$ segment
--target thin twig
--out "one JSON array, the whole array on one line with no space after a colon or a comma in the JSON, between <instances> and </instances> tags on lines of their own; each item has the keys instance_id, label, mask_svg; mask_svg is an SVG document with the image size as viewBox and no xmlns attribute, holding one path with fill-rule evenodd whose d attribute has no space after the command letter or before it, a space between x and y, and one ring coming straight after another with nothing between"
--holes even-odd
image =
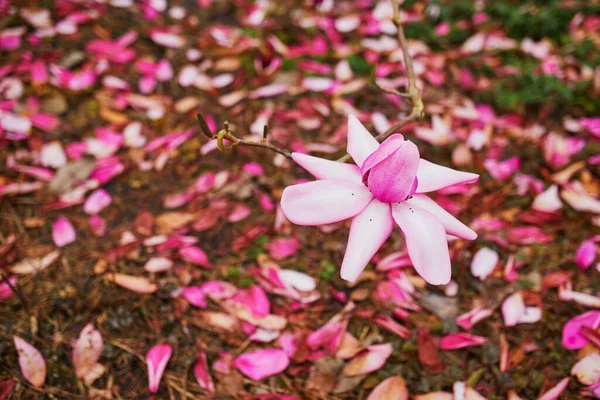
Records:
<instances>
[{"instance_id":1,"label":"thin twig","mask_svg":"<svg viewBox=\"0 0 600 400\"><path fill-rule=\"evenodd\" d=\"M409 53L407 41L404 32L400 15L400 9L398 0L391 0L393 7L393 22L397 29L397 37L401 48L403 52L404 62L408 77L408 87L406 93L399 92L391 89L381 88L375 81L375 86L380 90L406 98L408 98L412 106L411 113L405 118L395 123L383 133L376 136L377 142L382 142L405 125L423 118L424 114L424 105L421 96L421 92L417 85L416 75L414 71L413 60ZM351 159L351 155L347 154L336 161L345 162Z\"/></svg>"},{"instance_id":2,"label":"thin twig","mask_svg":"<svg viewBox=\"0 0 600 400\"><path fill-rule=\"evenodd\" d=\"M224 124L224 128L220 130L217 134L213 134L201 114L197 114L197 117L200 122L201 127L206 136L212 139L217 139L217 146L219 150L224 152L232 149L238 145L244 145L254 147L260 147L268 149L278 153L290 159L293 159L291 153L276 146L267 140L268 128L265 126L263 134L263 140L259 142L241 139L234 135L227 120ZM231 142L227 146L223 142L224 138Z\"/></svg>"}]
</instances>

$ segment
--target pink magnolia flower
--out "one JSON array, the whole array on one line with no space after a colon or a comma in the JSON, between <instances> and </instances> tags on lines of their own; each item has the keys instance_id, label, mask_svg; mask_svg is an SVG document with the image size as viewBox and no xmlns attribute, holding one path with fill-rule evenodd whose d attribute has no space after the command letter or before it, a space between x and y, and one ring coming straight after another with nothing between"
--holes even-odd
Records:
<instances>
[{"instance_id":1,"label":"pink magnolia flower","mask_svg":"<svg viewBox=\"0 0 600 400\"><path fill-rule=\"evenodd\" d=\"M475 232L455 218L423 193L430 192L460 183L470 183L478 180L477 174L458 171L423 160L415 144L404 139L401 134L393 134L380 145L355 116L350 115L348 121L348 140L347 151L358 165L345 164L297 153L291 154L294 160L319 180L291 186L284 190L281 201L282 210L290 221L299 225L323 225L353 218L350 230L348 244L341 269L341 278L354 282L377 251L390 235L395 221L400 227L405 237L408 253L417 272L429 283L439 285L448 283L452 275L446 233L471 240L478 236Z\"/></svg>"}]
</instances>

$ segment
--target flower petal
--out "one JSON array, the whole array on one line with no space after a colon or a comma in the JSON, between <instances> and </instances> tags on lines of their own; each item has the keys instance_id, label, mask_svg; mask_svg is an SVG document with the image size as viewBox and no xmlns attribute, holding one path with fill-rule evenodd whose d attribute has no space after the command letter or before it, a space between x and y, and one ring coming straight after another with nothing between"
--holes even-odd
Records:
<instances>
[{"instance_id":1,"label":"flower petal","mask_svg":"<svg viewBox=\"0 0 600 400\"><path fill-rule=\"evenodd\" d=\"M208 368L207 360L205 352L201 347L193 371L195 377L200 387L206 390L211 393L215 390L214 384Z\"/></svg>"},{"instance_id":2,"label":"flower petal","mask_svg":"<svg viewBox=\"0 0 600 400\"><path fill-rule=\"evenodd\" d=\"M290 186L284 190L281 201L282 210L288 219L292 222L299 225L320 225L337 222L355 216L365 208L373 196L365 186L341 180L320 180L312 182Z\"/></svg>"},{"instance_id":3,"label":"flower petal","mask_svg":"<svg viewBox=\"0 0 600 400\"><path fill-rule=\"evenodd\" d=\"M425 195L421 194L416 194L406 202L428 212L438 219L442 224L447 233L467 240L475 240L477 237L477 233L457 219L434 201Z\"/></svg>"},{"instance_id":4,"label":"flower petal","mask_svg":"<svg viewBox=\"0 0 600 400\"><path fill-rule=\"evenodd\" d=\"M277 374L285 370L289 364L289 359L284 350L271 348L267 348L256 351L243 354L235 359L233 365L243 374L254 380L258 381L270 376Z\"/></svg>"},{"instance_id":5,"label":"flower petal","mask_svg":"<svg viewBox=\"0 0 600 400\"><path fill-rule=\"evenodd\" d=\"M347 376L355 376L368 374L381 368L392 353L393 349L390 343L374 345L368 347L355 357L347 364L343 370L343 374Z\"/></svg>"},{"instance_id":6,"label":"flower petal","mask_svg":"<svg viewBox=\"0 0 600 400\"><path fill-rule=\"evenodd\" d=\"M486 277L492 273L496 266L499 260L499 256L496 251L487 247L483 247L477 251L472 260L471 267L471 273L480 280L484 281Z\"/></svg>"},{"instance_id":7,"label":"flower petal","mask_svg":"<svg viewBox=\"0 0 600 400\"><path fill-rule=\"evenodd\" d=\"M408 400L409 396L405 381L399 376L393 376L386 379L377 385L369 395L366 400Z\"/></svg>"},{"instance_id":8,"label":"flower petal","mask_svg":"<svg viewBox=\"0 0 600 400\"><path fill-rule=\"evenodd\" d=\"M318 179L329 179L346 180L358 184L362 184L362 180L360 170L356 165L337 162L295 152L292 155L293 160L303 168Z\"/></svg>"},{"instance_id":9,"label":"flower petal","mask_svg":"<svg viewBox=\"0 0 600 400\"><path fill-rule=\"evenodd\" d=\"M148 369L149 389L151 393L156 393L158 389L160 382L169 360L172 354L172 347L166 343L153 346L146 354L146 358Z\"/></svg>"},{"instance_id":10,"label":"flower petal","mask_svg":"<svg viewBox=\"0 0 600 400\"><path fill-rule=\"evenodd\" d=\"M65 217L60 217L53 223L52 235L54 243L58 247L63 247L68 244L73 242L76 238L76 233L73 226L69 220Z\"/></svg>"},{"instance_id":11,"label":"flower petal","mask_svg":"<svg viewBox=\"0 0 600 400\"><path fill-rule=\"evenodd\" d=\"M366 158L379 147L379 143L354 115L350 114L348 117L348 130L347 151L352 157L356 164L361 167Z\"/></svg>"},{"instance_id":12,"label":"flower petal","mask_svg":"<svg viewBox=\"0 0 600 400\"><path fill-rule=\"evenodd\" d=\"M525 312L526 307L524 302L522 293L519 291L510 296L503 302L502 307L502 312L504 320L505 326L509 327L517 324Z\"/></svg>"},{"instance_id":13,"label":"flower petal","mask_svg":"<svg viewBox=\"0 0 600 400\"><path fill-rule=\"evenodd\" d=\"M390 137L374 152L365 160L362 169L363 179L375 197L382 201L386 202L403 201L414 192L415 178L419 164L419 152L417 146L413 143L409 141L405 141L402 136L398 134Z\"/></svg>"},{"instance_id":14,"label":"flower petal","mask_svg":"<svg viewBox=\"0 0 600 400\"><path fill-rule=\"evenodd\" d=\"M351 224L348 243L340 272L342 279L352 282L356 280L367 264L390 235L393 228L393 220L391 214L390 205L373 199L364 210L354 217Z\"/></svg>"},{"instance_id":15,"label":"flower petal","mask_svg":"<svg viewBox=\"0 0 600 400\"><path fill-rule=\"evenodd\" d=\"M596 330L600 325L600 311L596 310L592 310L578 316L566 322L563 327L562 338L562 343L565 348L570 349L580 349L586 346L589 341L580 331L583 326Z\"/></svg>"},{"instance_id":16,"label":"flower petal","mask_svg":"<svg viewBox=\"0 0 600 400\"><path fill-rule=\"evenodd\" d=\"M86 376L99 359L104 348L102 336L100 332L94 328L94 325L90 323L84 327L73 346L72 359L77 377L81 379Z\"/></svg>"},{"instance_id":17,"label":"flower petal","mask_svg":"<svg viewBox=\"0 0 600 400\"><path fill-rule=\"evenodd\" d=\"M472 173L459 171L433 163L421 158L417 172L418 186L416 192L419 193L424 193L433 191L457 184L464 183L471 183L475 182L479 179L479 175Z\"/></svg>"},{"instance_id":18,"label":"flower petal","mask_svg":"<svg viewBox=\"0 0 600 400\"><path fill-rule=\"evenodd\" d=\"M18 358L21 371L24 377L34 386L39 387L43 387L46 377L46 363L42 354L34 347L26 341L17 336L13 336L14 343L18 353Z\"/></svg>"},{"instance_id":19,"label":"flower petal","mask_svg":"<svg viewBox=\"0 0 600 400\"><path fill-rule=\"evenodd\" d=\"M451 280L451 265L445 229L440 221L430 213L420 208L404 203L397 203L392 206L392 216L403 232L405 237L408 253L415 269L424 280L433 285L445 285Z\"/></svg>"}]
</instances>

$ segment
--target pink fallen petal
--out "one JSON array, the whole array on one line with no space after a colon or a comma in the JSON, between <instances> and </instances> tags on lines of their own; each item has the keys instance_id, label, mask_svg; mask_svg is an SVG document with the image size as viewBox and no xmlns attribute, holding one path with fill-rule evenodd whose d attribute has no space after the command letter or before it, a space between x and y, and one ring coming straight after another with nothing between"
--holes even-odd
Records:
<instances>
[{"instance_id":1,"label":"pink fallen petal","mask_svg":"<svg viewBox=\"0 0 600 400\"><path fill-rule=\"evenodd\" d=\"M59 250L55 250L41 257L37 258L27 258L22 260L15 264L10 267L10 271L15 274L19 275L23 275L32 274L38 273L44 270L51 265L58 259L61 254Z\"/></svg>"},{"instance_id":2,"label":"pink fallen petal","mask_svg":"<svg viewBox=\"0 0 600 400\"><path fill-rule=\"evenodd\" d=\"M7 282L4 281L0 282L0 300L6 299L14 294L13 289L17 283L17 278L15 277L10 277L12 278L8 278Z\"/></svg>"},{"instance_id":3,"label":"pink fallen petal","mask_svg":"<svg viewBox=\"0 0 600 400\"><path fill-rule=\"evenodd\" d=\"M92 233L97 237L101 237L105 235L106 233L107 228L107 224L105 220L100 216L96 215L94 215L90 217L89 222Z\"/></svg>"},{"instance_id":4,"label":"pink fallen petal","mask_svg":"<svg viewBox=\"0 0 600 400\"><path fill-rule=\"evenodd\" d=\"M46 167L59 168L65 166L67 162L67 158L62 146L60 142L56 141L52 141L43 145L40 154L40 160L42 165Z\"/></svg>"},{"instance_id":5,"label":"pink fallen petal","mask_svg":"<svg viewBox=\"0 0 600 400\"><path fill-rule=\"evenodd\" d=\"M148 260L144 266L145 271L156 273L157 272L162 272L170 270L173 265L173 261L168 258L164 257L153 257Z\"/></svg>"},{"instance_id":6,"label":"pink fallen petal","mask_svg":"<svg viewBox=\"0 0 600 400\"><path fill-rule=\"evenodd\" d=\"M92 369L99 359L103 350L103 340L100 332L96 330L92 324L88 324L82 330L78 338L73 345L72 359L76 374L79 379L82 379Z\"/></svg>"},{"instance_id":7,"label":"pink fallen petal","mask_svg":"<svg viewBox=\"0 0 600 400\"><path fill-rule=\"evenodd\" d=\"M198 355L193 371L195 377L198 383L201 388L207 390L208 392L213 393L215 389L213 381L208 368L207 360L206 355L203 349L200 349Z\"/></svg>"},{"instance_id":8,"label":"pink fallen petal","mask_svg":"<svg viewBox=\"0 0 600 400\"><path fill-rule=\"evenodd\" d=\"M180 249L179 254L184 260L196 265L206 268L211 268L211 264L205 252L201 249L197 247L193 246L188 246Z\"/></svg>"},{"instance_id":9,"label":"pink fallen petal","mask_svg":"<svg viewBox=\"0 0 600 400\"><path fill-rule=\"evenodd\" d=\"M108 276L108 278L118 285L126 289L142 294L150 294L155 292L158 290L158 286L147 278L143 277L128 275L119 273L115 273Z\"/></svg>"},{"instance_id":10,"label":"pink fallen petal","mask_svg":"<svg viewBox=\"0 0 600 400\"><path fill-rule=\"evenodd\" d=\"M597 251L594 239L589 239L582 242L582 243L577 250L575 255L575 259L580 268L584 269L584 270L589 268L595 260Z\"/></svg>"},{"instance_id":11,"label":"pink fallen petal","mask_svg":"<svg viewBox=\"0 0 600 400\"><path fill-rule=\"evenodd\" d=\"M371 392L367 398L367 400L408 400L409 396L408 391L406 387L406 382L401 377L397 376L393 376L386 379L377 385Z\"/></svg>"},{"instance_id":12,"label":"pink fallen petal","mask_svg":"<svg viewBox=\"0 0 600 400\"><path fill-rule=\"evenodd\" d=\"M236 368L243 374L252 379L258 381L270 376L283 372L289 366L289 359L285 351L280 349L268 348L252 352L245 353L239 356L234 360L233 365Z\"/></svg>"},{"instance_id":13,"label":"pink fallen petal","mask_svg":"<svg viewBox=\"0 0 600 400\"><path fill-rule=\"evenodd\" d=\"M16 336L13 336L14 343L17 351L20 368L23 375L33 386L39 387L43 387L46 377L46 363L44 358L38 350L26 341Z\"/></svg>"},{"instance_id":14,"label":"pink fallen petal","mask_svg":"<svg viewBox=\"0 0 600 400\"><path fill-rule=\"evenodd\" d=\"M151 40L157 44L169 48L180 48L185 44L185 40L183 36L168 32L159 30L152 30L150 34Z\"/></svg>"},{"instance_id":15,"label":"pink fallen petal","mask_svg":"<svg viewBox=\"0 0 600 400\"><path fill-rule=\"evenodd\" d=\"M564 201L577 211L594 213L596 214L600 214L600 200L592 196L591 196L582 189L573 187L569 187L571 188L566 188L561 191L561 196Z\"/></svg>"},{"instance_id":16,"label":"pink fallen petal","mask_svg":"<svg viewBox=\"0 0 600 400\"><path fill-rule=\"evenodd\" d=\"M484 165L485 168L492 177L497 180L504 180L508 178L516 172L520 167L520 159L517 157L513 157L503 161L498 161L494 159L489 159L485 160Z\"/></svg>"},{"instance_id":17,"label":"pink fallen petal","mask_svg":"<svg viewBox=\"0 0 600 400\"><path fill-rule=\"evenodd\" d=\"M551 185L547 190L543 192L536 196L532 205L532 209L542 212L555 212L561 209L563 205L559 195L558 185Z\"/></svg>"},{"instance_id":18,"label":"pink fallen petal","mask_svg":"<svg viewBox=\"0 0 600 400\"><path fill-rule=\"evenodd\" d=\"M300 244L297 239L291 238L289 239L277 239L270 242L267 246L267 250L270 256L276 260L282 260L293 255L297 252L300 247Z\"/></svg>"},{"instance_id":19,"label":"pink fallen petal","mask_svg":"<svg viewBox=\"0 0 600 400\"><path fill-rule=\"evenodd\" d=\"M510 296L503 302L502 307L502 313L504 321L506 327L513 326L517 324L525 312L525 304L523 298L522 292L519 291Z\"/></svg>"},{"instance_id":20,"label":"pink fallen petal","mask_svg":"<svg viewBox=\"0 0 600 400\"><path fill-rule=\"evenodd\" d=\"M232 300L245 306L251 311L254 316L259 317L264 317L268 315L270 311L270 303L264 290L260 287L256 285L251 285L248 289L239 291L237 295L232 298Z\"/></svg>"},{"instance_id":21,"label":"pink fallen petal","mask_svg":"<svg viewBox=\"0 0 600 400\"><path fill-rule=\"evenodd\" d=\"M457 325L466 330L470 330L473 325L482 320L492 315L493 315L493 311L482 307L476 307L471 311L456 318Z\"/></svg>"},{"instance_id":22,"label":"pink fallen petal","mask_svg":"<svg viewBox=\"0 0 600 400\"><path fill-rule=\"evenodd\" d=\"M392 345L388 343L384 344L374 345L368 347L352 359L343 369L343 374L347 376L355 376L368 374L381 368L392 353L393 349Z\"/></svg>"},{"instance_id":23,"label":"pink fallen petal","mask_svg":"<svg viewBox=\"0 0 600 400\"><path fill-rule=\"evenodd\" d=\"M485 247L477 251L477 252L473 258L471 265L471 272L474 276L483 281L488 276L492 273L496 266L499 260L499 255L495 250Z\"/></svg>"},{"instance_id":24,"label":"pink fallen petal","mask_svg":"<svg viewBox=\"0 0 600 400\"><path fill-rule=\"evenodd\" d=\"M309 292L315 290L317 286L316 280L312 277L302 272L294 270L283 269L280 270L278 275L280 279L284 284L297 290L301 292Z\"/></svg>"},{"instance_id":25,"label":"pink fallen petal","mask_svg":"<svg viewBox=\"0 0 600 400\"><path fill-rule=\"evenodd\" d=\"M109 193L104 190L100 188L91 193L86 200L83 207L83 211L87 214L92 215L98 214L101 210L108 206L112 202L112 198Z\"/></svg>"},{"instance_id":26,"label":"pink fallen petal","mask_svg":"<svg viewBox=\"0 0 600 400\"><path fill-rule=\"evenodd\" d=\"M593 353L586 356L580 360L572 367L571 371L571 375L575 375L581 384L586 385L591 385L595 383L600 381L600 354L596 353Z\"/></svg>"},{"instance_id":27,"label":"pink fallen petal","mask_svg":"<svg viewBox=\"0 0 600 400\"><path fill-rule=\"evenodd\" d=\"M68 244L73 242L76 238L76 233L74 228L70 221L65 217L60 217L54 222L52 232L52 237L54 242L57 247L63 247Z\"/></svg>"},{"instance_id":28,"label":"pink fallen petal","mask_svg":"<svg viewBox=\"0 0 600 400\"><path fill-rule=\"evenodd\" d=\"M164 372L172 354L172 347L167 343L155 345L147 352L146 357L148 371L149 391L152 393L156 393L157 391Z\"/></svg>"},{"instance_id":29,"label":"pink fallen petal","mask_svg":"<svg viewBox=\"0 0 600 400\"><path fill-rule=\"evenodd\" d=\"M195 286L191 286L183 289L182 296L191 304L197 307L202 308L207 307L206 294L204 290L200 287Z\"/></svg>"},{"instance_id":30,"label":"pink fallen petal","mask_svg":"<svg viewBox=\"0 0 600 400\"><path fill-rule=\"evenodd\" d=\"M479 346L486 342L488 338L473 335L465 333L456 333L445 336L440 339L439 346L440 350L452 350L475 346Z\"/></svg>"},{"instance_id":31,"label":"pink fallen petal","mask_svg":"<svg viewBox=\"0 0 600 400\"><path fill-rule=\"evenodd\" d=\"M557 400L563 391L565 390L569 383L570 379L571 378L567 377L562 380L556 385L552 388L543 394L537 399L539 400Z\"/></svg>"},{"instance_id":32,"label":"pink fallen petal","mask_svg":"<svg viewBox=\"0 0 600 400\"><path fill-rule=\"evenodd\" d=\"M563 327L562 336L562 343L565 348L570 349L580 349L586 346L589 340L581 333L581 327L587 327L596 330L600 325L600 311L594 310L580 315L567 321Z\"/></svg>"}]
</instances>

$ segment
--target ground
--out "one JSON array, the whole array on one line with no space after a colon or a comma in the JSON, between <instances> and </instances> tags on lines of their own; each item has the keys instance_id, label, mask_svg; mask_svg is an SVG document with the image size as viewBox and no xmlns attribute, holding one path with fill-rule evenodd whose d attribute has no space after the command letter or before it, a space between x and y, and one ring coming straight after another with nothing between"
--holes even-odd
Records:
<instances>
[{"instance_id":1,"label":"ground","mask_svg":"<svg viewBox=\"0 0 600 400\"><path fill-rule=\"evenodd\" d=\"M431 197L479 234L475 241L451 240L452 282L449 286L429 286L409 264L383 271L381 260L393 253L406 258L404 237L397 227L354 286L338 277L348 235L349 221L318 227L294 226L278 208L283 188L312 177L293 162L266 149L240 146L223 153L203 133L195 114L201 113L215 133L229 120L237 136L260 142L265 122L269 140L282 148L335 160L345 154L347 114L356 114L371 132L380 133L411 111L409 102L373 88L370 75L377 64L378 85L404 89L406 73L387 2L290 2L175 1L164 10L158 2L81 3L66 0L0 5L0 269L0 398L244 398L268 393L302 398L363 399L386 377L402 376L411 396L439 391L452 392L456 382L465 382L485 398L505 398L512 391L525 399L534 399L568 376L577 360L599 349L590 344L579 352L562 346L563 325L572 318L599 307L600 270L594 245L600 232L599 169L600 24L597 6L560 2L403 2L402 16L427 116L399 131L418 146L422 158L448 167L481 174L477 184L451 186ZM363 347L390 343L394 351L372 372L349 377L342 370L355 358L308 344L307 338L336 315L349 323L344 329ZM238 297L267 292L269 314L286 323L270 341L250 340L256 326L268 326L264 319L231 308L231 299L208 296L205 307L191 305L182 290L214 281L232 284ZM287 370L258 381L234 367L225 373L215 362L263 348L284 348L282 334L295 338ZM75 339L90 322L103 338L100 362L105 371L90 383L77 378L72 359ZM486 339L484 344L453 350L439 349L439 338L465 330L457 326L456 317L481 306L493 312L466 332ZM40 351L48 369L43 386L27 382L12 337L21 337ZM168 342L174 350L157 393L149 394L146 353L152 346ZM501 310L509 296L517 293L542 315L537 321L509 326ZM316 289L279 291L264 277L269 268L300 271ZM472 274L473 255L486 246L500 256L483 281ZM215 387L213 397L198 382L193 372L200 348L204 350ZM73 226L77 237L65 245L57 244L55 221L65 216ZM100 187L110 195L110 204L96 212L85 212L87 197ZM38 271L14 269L24 260L40 258L58 249L56 260ZM573 376L560 399L587 398L589 391ZM174 262L161 273L144 270L147 260L160 255ZM397 335L375 321L390 316L409 333ZM585 240L592 240L590 263L575 256ZM191 244L205 253L208 263L180 252ZM118 284L116 273L148 280ZM28 182L41 182L33 191L19 185ZM557 195L538 198L556 184ZM52 144L60 143L58 152L43 153Z\"/></svg>"}]
</instances>

